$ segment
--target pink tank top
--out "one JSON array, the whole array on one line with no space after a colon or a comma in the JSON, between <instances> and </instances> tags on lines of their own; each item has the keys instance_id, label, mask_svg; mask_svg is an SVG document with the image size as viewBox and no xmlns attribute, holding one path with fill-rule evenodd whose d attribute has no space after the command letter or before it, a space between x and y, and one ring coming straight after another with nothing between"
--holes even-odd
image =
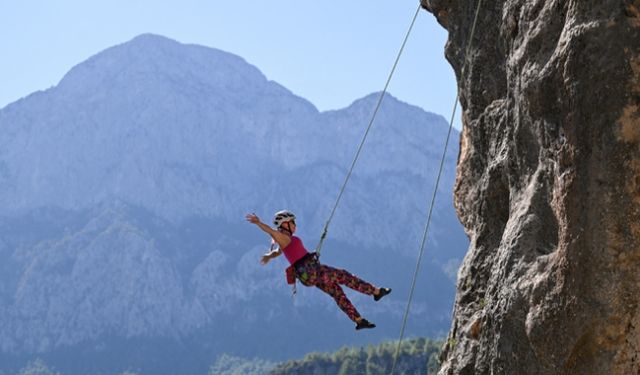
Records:
<instances>
[{"instance_id":1,"label":"pink tank top","mask_svg":"<svg viewBox=\"0 0 640 375\"><path fill-rule=\"evenodd\" d=\"M293 236L291 238L291 242L282 250L288 261L293 264L300 259L305 256L308 252L299 237Z\"/></svg>"}]
</instances>

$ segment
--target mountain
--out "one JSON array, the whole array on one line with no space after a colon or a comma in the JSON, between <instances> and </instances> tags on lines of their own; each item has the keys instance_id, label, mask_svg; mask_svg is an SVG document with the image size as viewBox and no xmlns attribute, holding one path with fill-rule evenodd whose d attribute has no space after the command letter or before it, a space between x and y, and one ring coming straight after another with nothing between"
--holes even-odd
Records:
<instances>
[{"instance_id":1,"label":"mountain","mask_svg":"<svg viewBox=\"0 0 640 375\"><path fill-rule=\"evenodd\" d=\"M371 94L340 110L321 112L237 56L211 48L182 44L157 35L145 35L108 49L75 66L54 88L32 94L0 110L0 257L0 356L1 370L15 370L37 355L64 373L114 373L132 368L148 373L202 373L220 353L280 361L315 350L327 350L395 338L399 329L447 128L445 119L387 95L329 231L321 261L353 272L374 283L394 288L393 294L378 304L363 296L349 294L358 308L379 326L374 331L356 335L351 324L326 294L300 286L293 302L284 279L284 259L262 268L257 261L268 246L267 236L243 220L246 212L257 212L266 223L273 212L285 208L297 213L300 234L308 248L315 247L379 94ZM441 335L449 325L456 270L469 244L453 210L451 194L458 148L454 141L448 152L425 257L407 332L411 335Z\"/></svg>"},{"instance_id":2,"label":"mountain","mask_svg":"<svg viewBox=\"0 0 640 375\"><path fill-rule=\"evenodd\" d=\"M294 360L282 363L275 363L259 359L248 359L230 356L225 354L219 356L209 368L206 374L211 375L246 375L325 374L329 375L338 374L359 374L364 373L374 375L390 374L396 350L398 349L398 361L395 367L400 374L419 374L436 375L439 365L438 359L442 342L421 338L404 341L397 349L397 342L386 342L373 346L354 348L344 347L333 353L310 353L300 360ZM49 366L39 358L27 364L20 370L19 375L64 375ZM133 370L126 370L117 375L139 375Z\"/></svg>"}]
</instances>

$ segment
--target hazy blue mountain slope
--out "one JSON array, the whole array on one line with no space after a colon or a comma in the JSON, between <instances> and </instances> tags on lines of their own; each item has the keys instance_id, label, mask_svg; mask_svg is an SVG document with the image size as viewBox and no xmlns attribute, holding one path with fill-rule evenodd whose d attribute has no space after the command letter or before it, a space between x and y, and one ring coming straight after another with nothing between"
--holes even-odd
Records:
<instances>
[{"instance_id":1,"label":"hazy blue mountain slope","mask_svg":"<svg viewBox=\"0 0 640 375\"><path fill-rule=\"evenodd\" d=\"M0 257L0 358L7 370L17 369L37 354L59 369L92 374L104 364L111 371L124 371L130 363L153 373L204 370L221 353L281 360L315 351L393 339L397 335L447 129L445 119L387 96L330 228L323 252L323 262L347 269L375 283L391 286L395 292L381 303L349 292L360 311L380 326L376 330L358 334L329 297L316 290L299 286L295 300L284 280L285 261L279 258L267 267L259 266L259 256L268 248L268 237L244 221L244 213L255 212L269 223L273 212L286 207L298 213L299 234L310 249L316 245L379 94L370 95L341 110L318 112L313 105L274 82L239 57L215 49L183 44L155 35L145 35L106 50L75 66L55 87L29 96L0 109ZM435 335L448 329L457 267L468 245L450 202L458 144L451 142L408 331L410 335ZM181 353L179 358L166 359L164 353ZM67 361L81 350L83 359Z\"/></svg>"}]
</instances>

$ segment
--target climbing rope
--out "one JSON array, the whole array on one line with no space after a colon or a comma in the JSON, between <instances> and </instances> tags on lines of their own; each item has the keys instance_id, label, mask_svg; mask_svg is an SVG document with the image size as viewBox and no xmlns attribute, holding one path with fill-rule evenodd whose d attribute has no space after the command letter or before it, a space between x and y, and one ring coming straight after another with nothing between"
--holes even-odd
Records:
<instances>
[{"instance_id":1,"label":"climbing rope","mask_svg":"<svg viewBox=\"0 0 640 375\"><path fill-rule=\"evenodd\" d=\"M421 7L419 3L405 36L384 87L378 99L374 110L363 137L360 143L348 172L343 183L329 217L325 224L320 240L315 250L319 258L321 249L321 248L326 237L330 223L335 213L344 191L359 157L368 135L374 122L395 71L408 39L411 33Z\"/></svg>"},{"instance_id":2,"label":"climbing rope","mask_svg":"<svg viewBox=\"0 0 640 375\"><path fill-rule=\"evenodd\" d=\"M438 188L440 181L451 133L459 99L460 90L457 84L457 92L450 120L449 128L446 139L444 148L441 159L438 173L429 208L428 215L417 260L407 304L404 315L399 338L394 356L392 367L390 374L393 375L395 370L400 348L404 335L409 312L413 297L422 257L424 253L425 245L427 241L430 224ZM464 70L468 62L467 60L475 32L479 12L483 0L479 0L476 9L472 27L465 52L462 70L462 77L464 77Z\"/></svg>"}]
</instances>

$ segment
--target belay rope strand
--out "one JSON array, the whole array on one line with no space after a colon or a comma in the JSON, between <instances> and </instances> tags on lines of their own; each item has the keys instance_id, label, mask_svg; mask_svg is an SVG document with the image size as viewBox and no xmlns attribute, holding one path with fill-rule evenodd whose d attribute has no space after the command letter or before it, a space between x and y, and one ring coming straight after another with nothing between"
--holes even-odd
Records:
<instances>
[{"instance_id":1,"label":"belay rope strand","mask_svg":"<svg viewBox=\"0 0 640 375\"><path fill-rule=\"evenodd\" d=\"M390 374L394 374L401 344L403 339L409 312L412 301L421 261L424 252L428 237L429 229L438 188L444 166L444 163L459 99L460 91L457 85L457 91L444 148L441 159L434 189L428 212L427 220L423 234L418 257L406 308L404 315L399 338L394 356L394 360ZM367 137L374 122L397 66L413 28L422 5L419 3L393 65L384 87L379 97L371 118L343 183L329 217L325 224L321 237L315 250L319 258L323 243L325 239L331 222L359 157ZM467 66L468 58L476 28L479 12L481 8L482 0L478 0L472 27L465 52L462 69L462 76L464 76L465 67Z\"/></svg>"},{"instance_id":2,"label":"belay rope strand","mask_svg":"<svg viewBox=\"0 0 640 375\"><path fill-rule=\"evenodd\" d=\"M457 108L460 92L459 86L457 85L457 89L456 98L453 107L448 131L436 181L428 213L427 221L425 227L418 257L406 308L404 315L399 338L394 356L394 360L390 374L393 375L396 367L399 352L405 329L419 271L421 261L428 237L428 233L436 196L444 165L447 150L454 119ZM473 22L465 52L462 69L462 78L464 78L464 72L467 65L469 52L472 44L482 0L479 0L477 5ZM426 359L428 363L429 358Z\"/></svg>"},{"instance_id":3,"label":"belay rope strand","mask_svg":"<svg viewBox=\"0 0 640 375\"><path fill-rule=\"evenodd\" d=\"M328 219L326 222L319 242L315 249L317 256L320 257L321 248L326 237L330 223L335 213L344 191L359 157L367 137L374 122L389 85L410 35L422 5L419 4L416 10L407 32L405 36L396 58L383 89L379 97L371 118L361 141L355 155L349 170L342 185L332 210Z\"/></svg>"}]
</instances>

